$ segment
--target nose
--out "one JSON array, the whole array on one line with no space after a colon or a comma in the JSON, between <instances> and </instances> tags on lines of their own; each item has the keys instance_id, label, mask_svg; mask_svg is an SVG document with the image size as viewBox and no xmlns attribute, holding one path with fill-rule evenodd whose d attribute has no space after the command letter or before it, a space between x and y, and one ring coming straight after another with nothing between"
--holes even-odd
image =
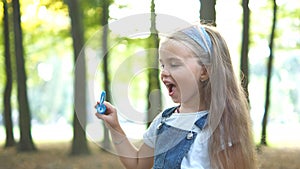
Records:
<instances>
[{"instance_id":1,"label":"nose","mask_svg":"<svg viewBox=\"0 0 300 169\"><path fill-rule=\"evenodd\" d=\"M164 69L161 69L161 77L165 77L170 76L170 74L169 70L165 69L167 68L162 68Z\"/></svg>"}]
</instances>

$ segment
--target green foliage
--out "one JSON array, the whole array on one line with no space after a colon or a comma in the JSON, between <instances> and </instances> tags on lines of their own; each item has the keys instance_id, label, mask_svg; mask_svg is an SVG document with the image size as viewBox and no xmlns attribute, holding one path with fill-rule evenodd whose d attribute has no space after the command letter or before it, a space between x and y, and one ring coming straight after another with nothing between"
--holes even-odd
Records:
<instances>
[{"instance_id":1,"label":"green foliage","mask_svg":"<svg viewBox=\"0 0 300 169\"><path fill-rule=\"evenodd\" d=\"M67 6L63 0L46 0L40 1L26 0L21 2L22 25L23 33L23 42L25 53L25 64L27 75L27 79L28 93L33 120L44 123L53 122L62 117L66 117L66 121L71 122L71 118L73 113L73 64L74 66L72 43L70 29L70 20ZM80 1L80 7L83 8L83 21L87 38L93 35L96 31L100 29L100 18L101 14L100 1L86 0L88 1ZM5 75L2 68L0 74L1 78L0 83L4 84ZM13 94L12 101L15 109L17 109L16 104L16 98ZM3 39L1 37L1 46L0 53L3 57ZM0 64L3 65L4 59L0 59ZM3 12L1 7L0 17L2 17ZM3 92L3 84L0 88ZM2 31L2 26L0 29Z\"/></svg>"},{"instance_id":2,"label":"green foliage","mask_svg":"<svg viewBox=\"0 0 300 169\"><path fill-rule=\"evenodd\" d=\"M70 71L72 66L65 70L61 70L68 68L61 64L69 59L68 63L65 65L72 63L70 59L71 47L71 43L69 29L69 20L67 8L62 1L39 1L27 0L21 2L22 25L23 33L23 44L25 52L25 64L27 75L28 96L29 96L31 111L33 119L43 122L49 121L55 117L65 113L63 109L67 109L67 104L63 105L58 103L65 103L64 101L70 101L71 97L66 97L62 90L57 90L60 86L56 86L49 87L49 84L58 84L67 78L65 77L56 78L56 75L67 75L71 80ZM4 69L0 69L0 74L1 78L0 83L4 84L0 86L2 92L5 82L5 76ZM14 110L17 110L15 93L13 91L12 102ZM3 57L3 38L1 38L1 50L0 48L1 57ZM14 62L15 58L13 50L12 51L12 62ZM41 67L43 64L48 66L46 69L42 70ZM13 35L11 38L11 48L13 49ZM0 65L3 65L4 59L0 59ZM70 88L71 81L66 87ZM1 7L1 19L2 17L3 11ZM15 75L15 68L13 65L13 71ZM70 96L70 91L66 90ZM9 27L13 27L12 23ZM1 25L1 33L3 29ZM59 98L65 98L66 99L56 99ZM40 72L43 70L44 74ZM50 77L52 79L46 79ZM11 8L9 10L11 13Z\"/></svg>"},{"instance_id":3,"label":"green foliage","mask_svg":"<svg viewBox=\"0 0 300 169\"><path fill-rule=\"evenodd\" d=\"M69 30L69 19L67 7L62 1L45 1L41 2L37 1L31 1L26 4L24 2L22 8L23 9L22 22L24 41L23 41L25 52L27 77L28 94L30 101L31 112L34 120L41 122L48 122L55 121L62 115L69 112L63 112L67 110L66 103L72 100L70 96L66 97L64 87L72 88L70 72L72 68L72 61L71 57L72 47ZM68 62L64 65L62 64Z\"/></svg>"},{"instance_id":4,"label":"green foliage","mask_svg":"<svg viewBox=\"0 0 300 169\"><path fill-rule=\"evenodd\" d=\"M299 30L300 26L299 19L300 13L299 6L295 5L300 2L281 1L278 5L277 14L277 20L274 43L274 63L271 87L271 103L269 120L273 122L287 123L288 121L292 122L300 122L300 114L299 104L300 90L295 86L299 86L299 82L300 72L299 73L300 59L299 51L300 43L300 34ZM272 11L271 0L265 3L261 2L262 6L252 9L251 18L251 26L250 26L252 37L252 41L250 45L250 53L249 57L250 61L250 87L252 91L250 91L252 109L254 110L254 116L256 116L263 113L264 102L264 95L265 91L261 86L265 86L267 62L270 52L268 47L269 43L271 27Z\"/></svg>"},{"instance_id":5,"label":"green foliage","mask_svg":"<svg viewBox=\"0 0 300 169\"><path fill-rule=\"evenodd\" d=\"M39 122L53 122L64 116L69 123L73 112L73 67L74 63L73 56L72 43L70 31L70 22L67 5L61 0L45 0L41 1L31 0L23 0L21 3L22 21L27 77L27 81L31 110L34 119ZM276 59L289 57L291 59L276 61L274 72L272 99L272 116L283 112L287 103L294 111L299 113L299 89L282 84L285 80L291 83L294 81L293 85L299 86L295 79L299 79L299 51L296 57L292 57L290 51L295 50L300 48L299 32L299 21L300 11L298 6L283 0L278 9L278 21L276 29L275 50ZM251 53L250 60L250 82L255 91L250 91L251 101L259 109L264 106L263 101L266 66L266 61L268 58L268 50L267 48L271 26L272 13L271 8L271 2L267 2L258 9L252 9L250 27L252 38L250 46ZM129 73L136 73L135 66L146 67L147 62L146 57L134 57L138 55L144 55L141 51L146 48L148 43L146 39L135 39L121 38L111 34L109 39L110 53L109 68L111 79L118 78L119 83L128 84ZM102 0L85 0L80 2L83 13L83 19L85 34L85 40L96 35L101 36L97 31L101 30L101 17L103 10L101 7ZM146 70L137 74L129 79L130 83L129 96L134 106L139 107L146 107L146 92L147 88L145 83L148 79ZM0 80L0 89L2 92L5 82L3 51L3 38L0 38ZM0 31L3 32L2 24L3 13L2 2L0 2ZM17 111L16 96L15 89L12 98L13 108ZM115 10L127 7L126 1L120 5L114 3ZM90 44L93 48L101 48L101 41ZM127 67L126 71L119 70L120 65ZM99 64L100 77L98 77L101 86L101 69ZM280 103L283 99L287 101L284 105ZM285 51L279 55L278 51ZM0 111L2 112L3 106L0 106ZM116 74L116 71L120 71L120 74ZM287 76L289 79L282 79ZM0 99L2 105L2 96ZM112 4L112 0L108 3ZM109 18L112 20L116 18Z\"/></svg>"},{"instance_id":6,"label":"green foliage","mask_svg":"<svg viewBox=\"0 0 300 169\"><path fill-rule=\"evenodd\" d=\"M111 60L110 61L110 65L115 65L110 67L111 79L118 83L128 87L129 92L127 97L130 99L131 103L135 108L139 109L145 109L147 101L146 95L147 89L147 70L144 68L147 68L147 57L145 51L147 44L147 39L139 39L118 38L114 39L110 42L116 44L111 48L110 53Z\"/></svg>"}]
</instances>

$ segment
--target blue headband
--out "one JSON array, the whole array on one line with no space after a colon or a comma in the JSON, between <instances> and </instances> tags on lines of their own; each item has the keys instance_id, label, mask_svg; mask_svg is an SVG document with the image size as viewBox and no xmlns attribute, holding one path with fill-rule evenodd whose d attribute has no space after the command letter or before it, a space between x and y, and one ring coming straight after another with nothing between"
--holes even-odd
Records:
<instances>
[{"instance_id":1,"label":"blue headband","mask_svg":"<svg viewBox=\"0 0 300 169\"><path fill-rule=\"evenodd\" d=\"M200 26L199 25L199 29L196 28L198 27L193 26L193 27L186 29L182 31L184 33L189 37L199 44L206 52L210 53L211 50L212 52L212 43L210 38L208 34L205 30L204 27ZM208 45L209 49L207 47ZM200 32L201 30L201 34Z\"/></svg>"}]
</instances>

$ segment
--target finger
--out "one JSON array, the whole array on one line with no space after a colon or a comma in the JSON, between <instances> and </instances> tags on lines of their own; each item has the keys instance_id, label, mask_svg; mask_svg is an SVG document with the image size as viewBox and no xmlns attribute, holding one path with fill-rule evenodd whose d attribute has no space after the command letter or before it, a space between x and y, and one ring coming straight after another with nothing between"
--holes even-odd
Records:
<instances>
[{"instance_id":1,"label":"finger","mask_svg":"<svg viewBox=\"0 0 300 169\"><path fill-rule=\"evenodd\" d=\"M95 114L98 119L105 120L105 116L103 114L95 113Z\"/></svg>"},{"instance_id":2,"label":"finger","mask_svg":"<svg viewBox=\"0 0 300 169\"><path fill-rule=\"evenodd\" d=\"M98 108L97 107L100 103L98 100L97 103L94 107L94 108Z\"/></svg>"},{"instance_id":3,"label":"finger","mask_svg":"<svg viewBox=\"0 0 300 169\"><path fill-rule=\"evenodd\" d=\"M96 112L95 115L97 118L101 119L101 118L100 114Z\"/></svg>"},{"instance_id":4,"label":"finger","mask_svg":"<svg viewBox=\"0 0 300 169\"><path fill-rule=\"evenodd\" d=\"M110 114L111 113L115 112L116 110L114 106L109 103L110 102L105 101L103 104L105 105L107 110L105 111Z\"/></svg>"}]
</instances>

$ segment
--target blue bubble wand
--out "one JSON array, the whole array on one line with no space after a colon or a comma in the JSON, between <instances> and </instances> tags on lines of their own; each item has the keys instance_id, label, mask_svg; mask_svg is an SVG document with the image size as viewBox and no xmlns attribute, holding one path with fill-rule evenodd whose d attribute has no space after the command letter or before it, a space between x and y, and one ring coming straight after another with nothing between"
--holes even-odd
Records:
<instances>
[{"instance_id":1,"label":"blue bubble wand","mask_svg":"<svg viewBox=\"0 0 300 169\"><path fill-rule=\"evenodd\" d=\"M106 92L104 91L103 90L100 96L100 102L97 104L96 109L99 114L105 114L106 110L106 105L105 107L104 103L106 96Z\"/></svg>"}]
</instances>

